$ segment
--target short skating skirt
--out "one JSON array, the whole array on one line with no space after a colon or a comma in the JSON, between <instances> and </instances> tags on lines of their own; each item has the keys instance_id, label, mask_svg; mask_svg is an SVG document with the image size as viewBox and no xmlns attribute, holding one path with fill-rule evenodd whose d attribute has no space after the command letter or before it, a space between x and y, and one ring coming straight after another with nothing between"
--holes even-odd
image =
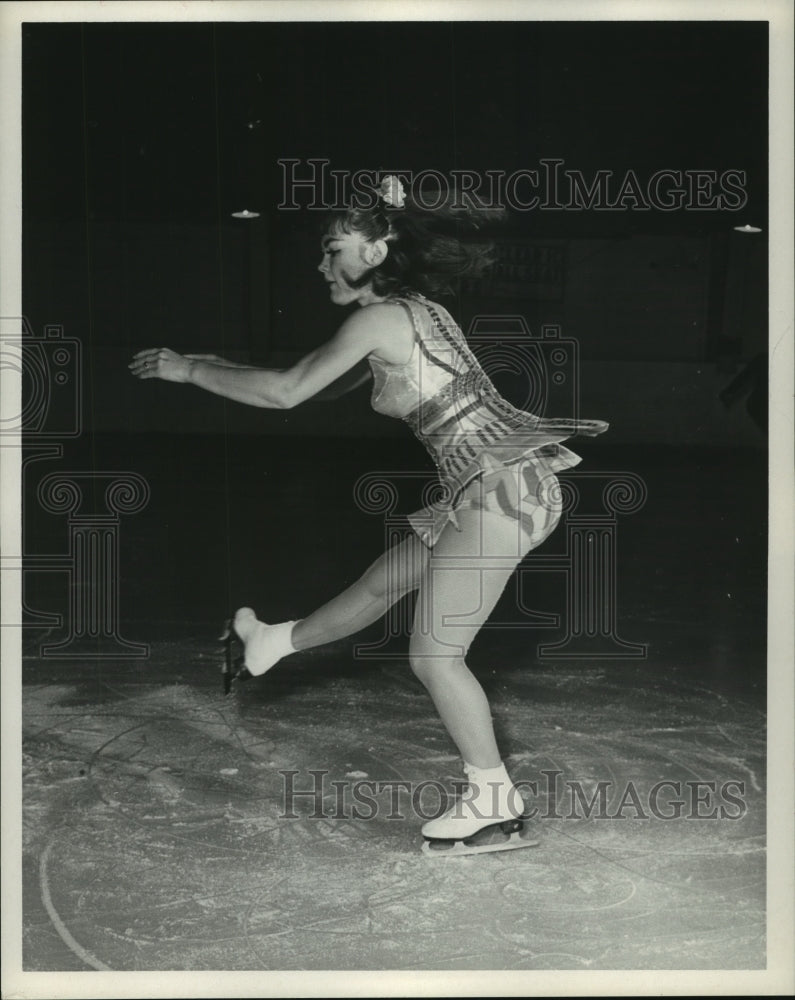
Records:
<instances>
[{"instance_id":1,"label":"short skating skirt","mask_svg":"<svg viewBox=\"0 0 795 1000\"><path fill-rule=\"evenodd\" d=\"M428 548L434 547L449 523L457 530L461 530L457 515L461 510L480 510L503 516L519 522L528 542L528 549L537 547L550 535L560 520L562 507L560 487L555 473L572 467L581 461L580 457L559 445L511 457L488 451L479 456L463 486L451 500L432 503L407 516L412 528Z\"/></svg>"}]
</instances>

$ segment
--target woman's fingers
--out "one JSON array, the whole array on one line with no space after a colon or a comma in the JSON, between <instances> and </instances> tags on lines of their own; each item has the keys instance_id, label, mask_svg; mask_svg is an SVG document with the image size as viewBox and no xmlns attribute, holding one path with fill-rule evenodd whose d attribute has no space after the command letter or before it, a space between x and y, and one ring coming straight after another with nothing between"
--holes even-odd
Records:
<instances>
[{"instance_id":1,"label":"woman's fingers","mask_svg":"<svg viewBox=\"0 0 795 1000\"><path fill-rule=\"evenodd\" d=\"M159 363L162 356L166 353L165 349L155 348L143 350L134 355L133 360L128 366L133 375L140 378L151 378L158 377L159 371Z\"/></svg>"},{"instance_id":2,"label":"woman's fingers","mask_svg":"<svg viewBox=\"0 0 795 1000\"><path fill-rule=\"evenodd\" d=\"M192 363L179 354L167 348L145 350L138 352L128 366L133 375L141 379L150 378L156 378L176 382L183 382L188 380Z\"/></svg>"},{"instance_id":3,"label":"woman's fingers","mask_svg":"<svg viewBox=\"0 0 795 1000\"><path fill-rule=\"evenodd\" d=\"M128 367L132 374L140 378L148 378L157 377L157 365L155 361L142 360L132 362Z\"/></svg>"}]
</instances>

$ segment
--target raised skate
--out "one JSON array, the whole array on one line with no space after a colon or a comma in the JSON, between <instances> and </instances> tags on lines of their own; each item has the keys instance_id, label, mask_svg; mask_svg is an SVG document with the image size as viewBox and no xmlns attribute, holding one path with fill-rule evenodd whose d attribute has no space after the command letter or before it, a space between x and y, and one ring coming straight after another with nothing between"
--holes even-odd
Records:
<instances>
[{"instance_id":1,"label":"raised skate","mask_svg":"<svg viewBox=\"0 0 795 1000\"><path fill-rule=\"evenodd\" d=\"M272 625L259 621L251 608L241 608L226 625L220 640L227 646L223 668L225 693L229 692L233 679L245 680L253 676L261 676L285 656L295 651L290 638L295 621L290 621ZM231 646L237 639L243 646L242 655L235 656Z\"/></svg>"}]
</instances>

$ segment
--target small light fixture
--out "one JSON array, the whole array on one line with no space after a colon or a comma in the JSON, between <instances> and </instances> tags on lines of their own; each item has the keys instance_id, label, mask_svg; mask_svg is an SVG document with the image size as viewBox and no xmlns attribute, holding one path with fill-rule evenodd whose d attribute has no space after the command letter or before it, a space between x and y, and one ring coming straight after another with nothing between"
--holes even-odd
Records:
<instances>
[{"instance_id":1,"label":"small light fixture","mask_svg":"<svg viewBox=\"0 0 795 1000\"><path fill-rule=\"evenodd\" d=\"M762 231L761 228L753 226L746 224L747 225L733 227L735 231L743 233L759 233Z\"/></svg>"},{"instance_id":2,"label":"small light fixture","mask_svg":"<svg viewBox=\"0 0 795 1000\"><path fill-rule=\"evenodd\" d=\"M247 210L248 209L243 209L242 211L238 211L231 213L233 217L241 219L250 219L259 218L260 213Z\"/></svg>"}]
</instances>

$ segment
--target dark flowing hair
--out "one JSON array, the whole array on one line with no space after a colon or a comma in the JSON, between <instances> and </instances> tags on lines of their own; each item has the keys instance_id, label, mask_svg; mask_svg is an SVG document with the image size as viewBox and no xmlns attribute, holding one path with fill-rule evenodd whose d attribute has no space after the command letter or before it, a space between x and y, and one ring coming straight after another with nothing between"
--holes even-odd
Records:
<instances>
[{"instance_id":1,"label":"dark flowing hair","mask_svg":"<svg viewBox=\"0 0 795 1000\"><path fill-rule=\"evenodd\" d=\"M356 289L370 283L379 297L416 291L429 296L453 293L459 278L480 276L496 259L493 242L483 230L506 219L506 210L477 206L469 198L456 200L451 196L439 207L427 208L407 194L402 208L392 208L375 190L373 203L330 211L325 218L325 229L329 232L359 233L369 241L384 240L388 246L388 254L381 264L368 270L362 277L349 283Z\"/></svg>"}]
</instances>

